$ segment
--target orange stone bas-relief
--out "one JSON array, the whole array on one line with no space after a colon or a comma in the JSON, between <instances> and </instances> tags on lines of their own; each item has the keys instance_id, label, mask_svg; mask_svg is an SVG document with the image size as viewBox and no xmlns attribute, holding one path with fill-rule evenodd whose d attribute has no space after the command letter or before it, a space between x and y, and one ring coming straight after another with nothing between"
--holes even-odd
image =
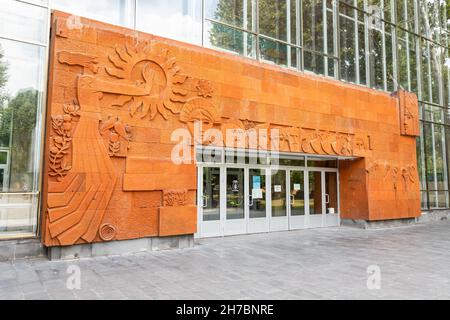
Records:
<instances>
[{"instance_id":1,"label":"orange stone bas-relief","mask_svg":"<svg viewBox=\"0 0 450 320\"><path fill-rule=\"evenodd\" d=\"M420 197L416 158L416 137L418 133L417 97L403 91L392 95L315 76L307 75L227 54L81 18L76 26L68 22L68 14L54 11L52 21L51 58L49 88L42 229L45 246L63 246L95 242L192 234L197 231L197 209L196 205L197 171L195 162L178 164L172 161L172 152L179 141L173 141L173 133L180 129L195 134L195 123L200 121L202 134L212 130L224 136L228 130L264 133L276 129L276 138L267 134L254 146L248 141L223 141L219 146L231 147L241 142L243 147L316 155L342 157L339 167L341 218L372 220L411 218L420 215ZM218 143L207 134L198 141L193 139L189 145Z\"/></svg>"}]
</instances>

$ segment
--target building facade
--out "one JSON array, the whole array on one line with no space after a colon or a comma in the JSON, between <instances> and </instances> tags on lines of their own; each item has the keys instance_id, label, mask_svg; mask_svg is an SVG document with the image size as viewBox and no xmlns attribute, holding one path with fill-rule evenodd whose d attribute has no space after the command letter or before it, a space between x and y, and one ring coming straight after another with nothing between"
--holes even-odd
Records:
<instances>
[{"instance_id":1,"label":"building facade","mask_svg":"<svg viewBox=\"0 0 450 320\"><path fill-rule=\"evenodd\" d=\"M335 226L343 219L378 221L416 218L424 211L449 208L449 195L447 138L450 134L448 111L449 84L446 5L443 1L297 0L179 0L25 1L5 0L0 10L0 101L1 105L0 172L2 191L0 203L0 238L39 237L47 248L121 240L191 236L203 237Z\"/></svg>"}]
</instances>

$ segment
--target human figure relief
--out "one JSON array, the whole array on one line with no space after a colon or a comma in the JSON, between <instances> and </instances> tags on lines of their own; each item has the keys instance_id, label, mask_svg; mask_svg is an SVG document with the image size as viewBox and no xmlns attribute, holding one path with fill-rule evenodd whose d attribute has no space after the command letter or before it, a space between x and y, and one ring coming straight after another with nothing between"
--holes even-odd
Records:
<instances>
[{"instance_id":1,"label":"human figure relief","mask_svg":"<svg viewBox=\"0 0 450 320\"><path fill-rule=\"evenodd\" d=\"M83 74L79 75L77 81L78 121L71 140L71 165L67 164L67 160L63 161L65 168L71 169L62 176L49 182L48 207L48 229L51 240L63 245L70 245L81 242L91 242L96 238L117 181L117 173L111 160L109 147L102 137L100 123L102 119L101 105L104 94L116 95L115 103L119 106L129 108L130 116L138 114L143 118L147 116L151 121L158 113L166 120L169 114L179 114L184 103L187 99L187 90L181 88L187 77L180 75L174 59L168 56L167 50L155 50L150 43L133 43L117 48L109 58L114 68L97 69L97 59L80 53L60 52L58 56L60 64L84 66ZM128 137L127 133L123 132L124 139ZM116 122L115 129L120 129Z\"/></svg>"}]
</instances>

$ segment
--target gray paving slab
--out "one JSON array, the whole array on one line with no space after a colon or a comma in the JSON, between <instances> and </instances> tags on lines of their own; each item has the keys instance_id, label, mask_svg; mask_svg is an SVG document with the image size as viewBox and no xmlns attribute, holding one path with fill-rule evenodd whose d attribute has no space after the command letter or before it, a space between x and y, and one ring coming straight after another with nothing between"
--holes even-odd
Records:
<instances>
[{"instance_id":1,"label":"gray paving slab","mask_svg":"<svg viewBox=\"0 0 450 320\"><path fill-rule=\"evenodd\" d=\"M69 261L49 261L43 258L31 260L17 260L13 263L0 262L0 299L211 299L262 299L266 300L293 299L450 299L450 220L392 229L372 230L363 230L345 227L264 234L198 240L195 247L190 249L140 253L129 255L102 257ZM371 266L379 269L379 289L371 287L367 270ZM80 288L69 288L73 274L68 271L78 267L80 278Z\"/></svg>"}]
</instances>

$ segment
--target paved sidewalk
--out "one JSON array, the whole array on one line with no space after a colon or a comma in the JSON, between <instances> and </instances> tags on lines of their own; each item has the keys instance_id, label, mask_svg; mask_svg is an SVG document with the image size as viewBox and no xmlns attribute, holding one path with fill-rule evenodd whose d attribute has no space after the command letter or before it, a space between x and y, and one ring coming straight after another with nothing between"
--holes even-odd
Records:
<instances>
[{"instance_id":1,"label":"paved sidewalk","mask_svg":"<svg viewBox=\"0 0 450 320\"><path fill-rule=\"evenodd\" d=\"M50 262L44 259L17 261L13 263L0 263L0 299L366 299L386 298L391 299L450 299L450 220L402 228L379 230L360 230L347 227L254 235L202 240L192 249L155 252L72 261ZM379 267L381 272L381 290L369 290L367 286L369 265ZM67 290L68 269L78 266L81 272L81 290Z\"/></svg>"}]
</instances>

